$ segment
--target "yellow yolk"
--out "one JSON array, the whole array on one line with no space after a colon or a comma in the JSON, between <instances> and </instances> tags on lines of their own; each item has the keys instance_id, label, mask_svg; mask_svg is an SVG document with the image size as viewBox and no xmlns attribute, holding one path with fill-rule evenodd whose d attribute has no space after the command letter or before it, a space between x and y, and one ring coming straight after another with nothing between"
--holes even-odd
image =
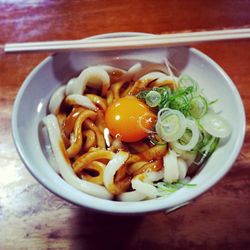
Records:
<instances>
[{"instance_id":1,"label":"yellow yolk","mask_svg":"<svg viewBox=\"0 0 250 250\"><path fill-rule=\"evenodd\" d=\"M120 99L110 105L107 110L105 115L105 119L106 125L112 135L119 138L125 142L134 142L142 139L148 135L147 129L148 130L152 128L156 120L156 115L151 111L149 109L143 102L139 101L136 97L132 96L128 96Z\"/></svg>"}]
</instances>

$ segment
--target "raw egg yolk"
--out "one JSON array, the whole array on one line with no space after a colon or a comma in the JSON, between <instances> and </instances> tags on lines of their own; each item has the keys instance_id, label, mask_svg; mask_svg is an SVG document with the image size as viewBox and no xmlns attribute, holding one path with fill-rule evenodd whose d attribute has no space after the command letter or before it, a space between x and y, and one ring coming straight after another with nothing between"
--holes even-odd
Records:
<instances>
[{"instance_id":1,"label":"raw egg yolk","mask_svg":"<svg viewBox=\"0 0 250 250\"><path fill-rule=\"evenodd\" d=\"M156 115L142 102L133 96L129 96L118 99L115 103L114 101L106 110L105 119L106 125L110 132L112 136L119 138L125 142L134 142L142 139L148 135L148 130L152 129L152 128L155 123L156 119Z\"/></svg>"}]
</instances>

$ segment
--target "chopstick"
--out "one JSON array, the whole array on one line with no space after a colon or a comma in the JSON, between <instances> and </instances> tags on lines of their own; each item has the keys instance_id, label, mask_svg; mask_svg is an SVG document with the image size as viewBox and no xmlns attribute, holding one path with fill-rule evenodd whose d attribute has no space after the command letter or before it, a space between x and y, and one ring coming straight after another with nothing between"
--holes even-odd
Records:
<instances>
[{"instance_id":1,"label":"chopstick","mask_svg":"<svg viewBox=\"0 0 250 250\"><path fill-rule=\"evenodd\" d=\"M250 28L245 28L241 29L231 29L208 31L171 34L149 35L145 35L128 37L89 39L78 40L58 41L33 42L17 43L13 43L5 44L3 47L5 53L24 52L46 52L69 51L75 50L86 51L94 51L117 50L133 49L144 48L150 48L176 46L182 46L189 45L197 43L206 42L226 40L239 39L246 39L250 38Z\"/></svg>"}]
</instances>

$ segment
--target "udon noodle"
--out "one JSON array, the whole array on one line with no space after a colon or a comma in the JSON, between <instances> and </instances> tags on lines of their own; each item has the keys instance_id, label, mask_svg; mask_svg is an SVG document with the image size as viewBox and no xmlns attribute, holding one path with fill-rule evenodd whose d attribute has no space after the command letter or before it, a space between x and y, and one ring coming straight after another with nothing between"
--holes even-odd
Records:
<instances>
[{"instance_id":1,"label":"udon noodle","mask_svg":"<svg viewBox=\"0 0 250 250\"><path fill-rule=\"evenodd\" d=\"M178 145L166 139L165 134L161 136L161 124L166 127L163 123L165 118L160 123L159 108L152 105L147 105L147 100L142 96L152 90L156 91L165 90L174 94L179 87L179 77L174 75L168 64L150 64L143 67L139 62L127 70L121 69L106 65L100 65L87 67L75 78L70 79L66 85L58 88L51 97L48 105L49 113L42 121L47 128L53 153L58 167L58 171L64 180L77 189L85 193L106 199L114 199L122 201L137 201L156 198L162 194L157 183L172 183L187 179L188 168L197 157L197 151L179 149ZM128 112L137 110L137 102L141 107L142 111L138 110L137 125L131 124L129 118L117 125L117 120ZM190 119L187 124L193 124L188 127L195 135L196 128ZM116 107L121 107L119 115L113 114ZM198 144L201 136L198 131L198 137L194 144Z\"/></svg>"}]
</instances>

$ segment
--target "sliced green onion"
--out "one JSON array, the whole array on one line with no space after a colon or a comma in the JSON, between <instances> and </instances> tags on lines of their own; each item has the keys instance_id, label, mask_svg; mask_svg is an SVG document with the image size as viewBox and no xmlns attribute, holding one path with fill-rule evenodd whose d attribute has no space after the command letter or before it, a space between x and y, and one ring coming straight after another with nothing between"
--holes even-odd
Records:
<instances>
[{"instance_id":1,"label":"sliced green onion","mask_svg":"<svg viewBox=\"0 0 250 250\"><path fill-rule=\"evenodd\" d=\"M169 97L171 96L172 92L170 88L168 87L160 87L162 88L158 91L161 95L161 101L159 105L159 109L162 109L168 107L169 103Z\"/></svg>"},{"instance_id":2,"label":"sliced green onion","mask_svg":"<svg viewBox=\"0 0 250 250\"><path fill-rule=\"evenodd\" d=\"M168 99L168 106L169 108L181 111L185 116L188 116L189 114L190 101L191 101L194 95L197 95L194 92L192 87L188 87L184 89L178 89L175 91L173 93Z\"/></svg>"},{"instance_id":3,"label":"sliced green onion","mask_svg":"<svg viewBox=\"0 0 250 250\"><path fill-rule=\"evenodd\" d=\"M146 96L149 92L149 90L143 90L139 92L136 96L136 97L140 99L145 100Z\"/></svg>"},{"instance_id":4,"label":"sliced green onion","mask_svg":"<svg viewBox=\"0 0 250 250\"><path fill-rule=\"evenodd\" d=\"M193 162L197 165L199 165L203 163L205 159L206 159L211 156L216 149L219 143L220 139L221 138L217 138L209 135L210 137L210 138L203 147L199 149L199 153L200 152L202 156L198 162Z\"/></svg>"},{"instance_id":5,"label":"sliced green onion","mask_svg":"<svg viewBox=\"0 0 250 250\"><path fill-rule=\"evenodd\" d=\"M209 102L208 105L212 105L217 102L218 102L218 99L216 99L214 100Z\"/></svg>"},{"instance_id":6,"label":"sliced green onion","mask_svg":"<svg viewBox=\"0 0 250 250\"><path fill-rule=\"evenodd\" d=\"M219 138L218 138L211 136L209 140L206 145L205 144L202 148L201 147L199 151L204 155L208 156L212 154L216 148L219 142Z\"/></svg>"},{"instance_id":7,"label":"sliced green onion","mask_svg":"<svg viewBox=\"0 0 250 250\"><path fill-rule=\"evenodd\" d=\"M170 101L169 107L173 109L181 111L184 114L186 114L189 108L189 101L187 97L188 96L183 95L179 95L181 96L178 96L174 99Z\"/></svg>"},{"instance_id":8,"label":"sliced green onion","mask_svg":"<svg viewBox=\"0 0 250 250\"><path fill-rule=\"evenodd\" d=\"M223 118L222 117L215 114L209 113L208 113L200 119L200 123L206 132L215 137L222 138L228 137L231 133L231 128L227 121Z\"/></svg>"},{"instance_id":9,"label":"sliced green onion","mask_svg":"<svg viewBox=\"0 0 250 250\"><path fill-rule=\"evenodd\" d=\"M159 93L156 91L153 90L149 92L146 95L145 100L147 105L151 107L155 107L159 105L161 101L161 97L160 93Z\"/></svg>"},{"instance_id":10,"label":"sliced green onion","mask_svg":"<svg viewBox=\"0 0 250 250\"><path fill-rule=\"evenodd\" d=\"M166 142L170 142L175 141L182 137L186 129L186 119L184 115L179 111L178 110L174 110L167 108L163 108L165 109L161 109L158 113L158 117L156 125L156 131L161 139L165 140Z\"/></svg>"},{"instance_id":11,"label":"sliced green onion","mask_svg":"<svg viewBox=\"0 0 250 250\"><path fill-rule=\"evenodd\" d=\"M193 79L189 76L187 75L181 75L178 81L179 87L184 89L190 87L192 87L195 92L198 91L199 87L198 88L198 83Z\"/></svg>"},{"instance_id":12,"label":"sliced green onion","mask_svg":"<svg viewBox=\"0 0 250 250\"><path fill-rule=\"evenodd\" d=\"M191 188L193 188L197 186L197 184L193 184L184 182L184 180L180 181L179 181L172 183L162 182L158 182L155 184L153 185L160 191L160 195L162 196L170 194L175 192L184 187Z\"/></svg>"},{"instance_id":13,"label":"sliced green onion","mask_svg":"<svg viewBox=\"0 0 250 250\"><path fill-rule=\"evenodd\" d=\"M200 132L199 134L199 129L195 121L188 119L187 120L187 129L191 131L192 133L192 135L188 143L184 144L181 144L178 140L174 142L173 143L174 146L179 149L189 151L193 149L197 144L199 140Z\"/></svg>"},{"instance_id":14,"label":"sliced green onion","mask_svg":"<svg viewBox=\"0 0 250 250\"><path fill-rule=\"evenodd\" d=\"M204 116L207 112L208 108L208 104L206 100L203 96L198 96L196 97L195 97L191 100L189 108L189 112L191 115L193 117L197 119L198 119Z\"/></svg>"}]
</instances>

